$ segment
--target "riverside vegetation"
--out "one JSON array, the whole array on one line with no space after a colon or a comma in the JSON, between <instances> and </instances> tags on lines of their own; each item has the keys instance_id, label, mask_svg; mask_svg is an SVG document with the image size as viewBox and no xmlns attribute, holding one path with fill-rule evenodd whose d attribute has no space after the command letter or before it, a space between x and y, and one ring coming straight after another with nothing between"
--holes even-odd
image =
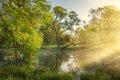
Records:
<instances>
[{"instance_id":1,"label":"riverside vegetation","mask_svg":"<svg viewBox=\"0 0 120 80\"><path fill-rule=\"evenodd\" d=\"M120 46L119 44L120 40L120 11L113 6L109 6L99 7L96 9L91 9L89 15L90 19L89 23L78 18L78 14L74 11L69 12L61 6L57 6L53 7L45 0L0 0L0 80L120 80L120 71L119 67L120 59L119 60ZM62 62L66 61L70 58L70 54L74 55L77 65L72 69L68 72L65 72L60 69ZM85 71L81 73L80 70L84 67ZM75 30L73 26L81 26Z\"/></svg>"}]
</instances>

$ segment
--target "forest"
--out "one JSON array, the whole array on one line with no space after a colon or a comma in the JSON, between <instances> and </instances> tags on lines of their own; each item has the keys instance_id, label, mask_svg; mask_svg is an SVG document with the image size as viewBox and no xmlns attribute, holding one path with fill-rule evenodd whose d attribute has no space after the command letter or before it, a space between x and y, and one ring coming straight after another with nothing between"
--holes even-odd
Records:
<instances>
[{"instance_id":1,"label":"forest","mask_svg":"<svg viewBox=\"0 0 120 80\"><path fill-rule=\"evenodd\" d=\"M99 7L95 9L91 8L88 12L89 21L82 20L78 17L78 13L75 11L70 11L65 8L61 6L52 6L48 1L44 0L0 0L0 80L120 80L120 23L120 9L116 8L116 7L111 5L107 6Z\"/></svg>"}]
</instances>

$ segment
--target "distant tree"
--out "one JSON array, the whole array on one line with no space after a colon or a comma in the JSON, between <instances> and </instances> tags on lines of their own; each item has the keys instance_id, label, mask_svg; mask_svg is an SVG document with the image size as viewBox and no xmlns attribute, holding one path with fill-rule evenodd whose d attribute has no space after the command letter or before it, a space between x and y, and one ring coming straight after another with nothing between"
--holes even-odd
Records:
<instances>
[{"instance_id":1,"label":"distant tree","mask_svg":"<svg viewBox=\"0 0 120 80\"><path fill-rule=\"evenodd\" d=\"M67 31L72 31L73 30L73 26L81 24L80 23L80 19L78 18L78 14L74 11L72 11L68 13L66 9L60 6L55 6L52 11L54 19L53 22L53 27L52 27L55 33L56 42L57 48L58 51L63 48L68 47L66 46L71 45L71 42L69 45L68 43L70 40L70 35L68 35L64 36L64 39L63 36ZM56 62L55 67L57 70L58 66L58 63L59 53L57 53L56 56ZM66 40L67 44L67 45L65 43L63 47L63 40Z\"/></svg>"},{"instance_id":2,"label":"distant tree","mask_svg":"<svg viewBox=\"0 0 120 80\"><path fill-rule=\"evenodd\" d=\"M72 31L73 30L73 26L81 24L80 23L80 19L78 18L78 14L74 11L72 11L68 13L67 10L60 6L57 6L53 8L52 12L54 17L53 24L53 29L55 33L56 37L56 41L57 49L60 49L61 43L60 45L61 41L60 39L63 34L68 31Z\"/></svg>"},{"instance_id":3,"label":"distant tree","mask_svg":"<svg viewBox=\"0 0 120 80\"><path fill-rule=\"evenodd\" d=\"M88 24L86 25L85 25L84 29L78 29L76 34L77 38L75 38L77 42L78 40L79 45L86 45L88 47L93 47L97 46L98 47L111 44L115 43L119 41L119 37L118 39L119 35L117 34L120 34L119 32L120 24L119 26L120 18L120 10L117 9L113 6L105 6L101 8L100 7L96 9L91 9L90 12L89 17L91 17L91 18ZM86 44L83 44L84 43Z\"/></svg>"}]
</instances>

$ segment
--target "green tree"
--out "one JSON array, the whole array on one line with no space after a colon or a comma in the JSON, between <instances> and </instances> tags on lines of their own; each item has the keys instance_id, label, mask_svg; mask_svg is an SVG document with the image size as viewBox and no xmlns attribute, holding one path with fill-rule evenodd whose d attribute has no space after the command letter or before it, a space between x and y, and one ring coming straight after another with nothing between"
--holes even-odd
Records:
<instances>
[{"instance_id":1,"label":"green tree","mask_svg":"<svg viewBox=\"0 0 120 80\"><path fill-rule=\"evenodd\" d=\"M51 24L53 21L53 17L51 13L50 12L46 12L48 13L44 14L43 19L44 19L42 23L42 27L39 28L39 31L43 33L44 37L43 35L43 45L51 45L55 44L55 35L52 29L52 25Z\"/></svg>"},{"instance_id":2,"label":"green tree","mask_svg":"<svg viewBox=\"0 0 120 80\"><path fill-rule=\"evenodd\" d=\"M63 36L65 35L63 34L66 34L67 31L73 31L73 26L81 24L80 23L80 19L78 18L78 14L74 11L72 11L68 13L66 9L60 6L55 6L52 11L54 19L53 22L53 27L52 27L54 31L56 40L57 49L58 51L62 49L67 47L69 45L71 45L71 43L69 44L68 45L68 41L70 41L70 35ZM56 60L55 67L57 70L58 66L59 53L56 54ZM63 42L66 40L67 42L67 44L64 44L65 46L63 46ZM62 37L64 36L64 38ZM66 39L65 38L66 36Z\"/></svg>"},{"instance_id":3,"label":"green tree","mask_svg":"<svg viewBox=\"0 0 120 80\"><path fill-rule=\"evenodd\" d=\"M119 41L119 37L118 39L119 35L117 34L119 34L119 30L120 26L119 28L120 25L118 24L120 21L120 10L117 9L113 6L103 6L105 7L95 9L91 9L90 12L89 17L90 15L91 19L88 25L85 26L85 30L91 33L89 34L94 36L92 37L88 37L88 39L92 38L92 41L89 42L92 43L96 42L95 43L94 45L92 44L92 46L99 46L109 45L111 43L115 43Z\"/></svg>"},{"instance_id":4,"label":"green tree","mask_svg":"<svg viewBox=\"0 0 120 80\"><path fill-rule=\"evenodd\" d=\"M120 41L119 36L120 33L119 32L120 24L119 26L120 18L120 10L117 9L113 6L105 6L103 7L99 7L96 9L91 9L90 12L89 17L91 18L88 24L82 27L83 28L78 28L76 31L74 42L81 47L89 47L87 48L96 47L104 47L105 45L114 44L118 43Z\"/></svg>"},{"instance_id":5,"label":"green tree","mask_svg":"<svg viewBox=\"0 0 120 80\"><path fill-rule=\"evenodd\" d=\"M72 31L73 30L73 26L78 25L79 25L80 21L79 17L78 19L78 14L74 11L72 11L68 13L67 10L60 6L57 6L53 8L53 14L54 18L53 23L53 29L55 33L56 37L56 41L57 49L60 49L61 45L61 39L60 39L64 33L66 33L68 31Z\"/></svg>"},{"instance_id":6,"label":"green tree","mask_svg":"<svg viewBox=\"0 0 120 80\"><path fill-rule=\"evenodd\" d=\"M35 62L37 58L38 54L38 50L39 50L42 43L42 40L43 36L41 32L38 32L38 30L43 23L44 19L42 18L45 16L44 14L48 13L50 8L48 4L45 0L0 0L0 40L1 48L5 48L6 50L8 49L12 49L14 54L14 60L15 60L17 64L18 62L19 57L20 59L20 55L22 55L24 60L25 65L26 64L33 65Z\"/></svg>"}]
</instances>

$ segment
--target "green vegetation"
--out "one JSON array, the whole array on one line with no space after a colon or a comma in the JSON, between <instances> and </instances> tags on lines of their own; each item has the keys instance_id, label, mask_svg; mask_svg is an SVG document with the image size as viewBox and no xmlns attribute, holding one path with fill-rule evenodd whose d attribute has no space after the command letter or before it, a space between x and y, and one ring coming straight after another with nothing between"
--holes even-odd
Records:
<instances>
[{"instance_id":1,"label":"green vegetation","mask_svg":"<svg viewBox=\"0 0 120 80\"><path fill-rule=\"evenodd\" d=\"M11 49L12 51L11 56L14 56L14 58L10 58L10 59L14 59L16 65L19 61L18 60L20 57L21 54L24 58L24 61L21 63L24 64L33 65L35 62L38 55L38 52L42 43L42 36L43 36L41 32L38 32L38 30L41 24L39 23L45 19L41 19L40 16L41 15L47 12L48 12L49 7L48 9L46 2L43 0L42 1L36 0L32 2L31 2L27 0L23 1L9 0L1 0L0 3L0 41L1 49L6 49L4 50ZM44 14L43 16L45 16Z\"/></svg>"},{"instance_id":2,"label":"green vegetation","mask_svg":"<svg viewBox=\"0 0 120 80\"><path fill-rule=\"evenodd\" d=\"M120 80L120 71L118 63L120 63L119 57L112 59L111 60L111 55L120 53L119 47L120 37L120 11L113 6L107 6L100 8L95 9L91 9L89 15L90 19L89 23L82 21L78 18L78 14L74 11L69 12L61 6L55 6L53 9L46 0L0 0L0 80ZM66 61L71 57L70 54L76 56L76 63L79 63L74 67L76 68L71 70L68 73L64 73L61 69L61 64ZM80 26L80 22L84 26L77 28L75 31L74 26ZM109 61L113 64L110 68L109 65L111 63L104 63ZM80 73L81 68L85 68L84 72ZM102 70L97 70L99 64ZM88 58L88 53L89 53L93 56ZM99 56L97 60L95 55ZM82 57L78 56L82 54ZM106 57L110 57L110 59L108 58Z\"/></svg>"},{"instance_id":3,"label":"green vegetation","mask_svg":"<svg viewBox=\"0 0 120 80\"><path fill-rule=\"evenodd\" d=\"M72 80L73 79L72 75L71 75L64 73L58 73L48 72L40 73L42 72L39 72L43 70L41 69L32 70L26 66L21 66L23 67L19 66L20 67L12 66L7 66L5 67L1 67L0 70L0 80Z\"/></svg>"},{"instance_id":4,"label":"green vegetation","mask_svg":"<svg viewBox=\"0 0 120 80\"><path fill-rule=\"evenodd\" d=\"M24 66L20 67L19 65L19 67L13 66L8 66L4 67L0 67L0 80L119 80L120 78L119 76L116 76L120 74L112 75L112 77L109 73L109 75L106 73L98 70L97 72L93 72L89 71L91 72L87 72L80 74L76 74L76 75L72 73L66 73L56 72L58 73L50 72L40 72L44 69L41 69L37 68L36 70L32 70L26 66L22 67Z\"/></svg>"}]
</instances>

